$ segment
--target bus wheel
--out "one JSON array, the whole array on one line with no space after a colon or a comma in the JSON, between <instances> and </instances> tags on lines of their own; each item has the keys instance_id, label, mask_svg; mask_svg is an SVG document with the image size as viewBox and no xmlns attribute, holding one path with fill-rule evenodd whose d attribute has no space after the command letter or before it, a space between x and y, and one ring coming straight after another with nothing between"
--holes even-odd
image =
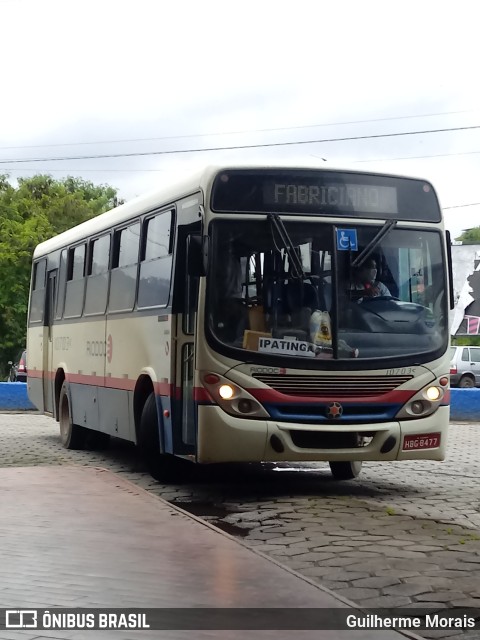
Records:
<instances>
[{"instance_id":1,"label":"bus wheel","mask_svg":"<svg viewBox=\"0 0 480 640\"><path fill-rule=\"evenodd\" d=\"M141 454L151 476L158 481L168 483L178 481L179 466L178 462L173 455L160 453L160 448L157 409L155 395L152 391L145 403L141 416L138 443Z\"/></svg>"},{"instance_id":2,"label":"bus wheel","mask_svg":"<svg viewBox=\"0 0 480 640\"><path fill-rule=\"evenodd\" d=\"M356 478L359 474L361 470L362 466L362 461L331 461L329 463L332 474L335 480L347 480Z\"/></svg>"},{"instance_id":3,"label":"bus wheel","mask_svg":"<svg viewBox=\"0 0 480 640\"><path fill-rule=\"evenodd\" d=\"M67 383L64 382L61 389L59 401L59 414L60 434L61 442L66 449L83 449L85 444L86 435L86 431L83 427L73 424L71 414L69 397L67 389Z\"/></svg>"}]
</instances>

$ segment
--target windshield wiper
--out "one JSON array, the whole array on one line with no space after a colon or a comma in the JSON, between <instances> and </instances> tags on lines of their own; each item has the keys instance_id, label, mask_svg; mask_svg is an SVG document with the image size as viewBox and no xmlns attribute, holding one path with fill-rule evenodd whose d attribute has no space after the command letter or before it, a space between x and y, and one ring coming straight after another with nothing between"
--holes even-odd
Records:
<instances>
[{"instance_id":1,"label":"windshield wiper","mask_svg":"<svg viewBox=\"0 0 480 640\"><path fill-rule=\"evenodd\" d=\"M351 267L361 266L365 260L369 257L383 238L390 233L390 231L397 225L397 220L390 220L385 223L377 234L366 246L356 258L351 262Z\"/></svg>"},{"instance_id":2,"label":"windshield wiper","mask_svg":"<svg viewBox=\"0 0 480 640\"><path fill-rule=\"evenodd\" d=\"M271 225L273 230L277 232L288 256L290 269L293 276L300 279L304 280L306 276L303 267L301 260L296 251L295 247L281 218L278 214L270 213L267 218Z\"/></svg>"}]
</instances>

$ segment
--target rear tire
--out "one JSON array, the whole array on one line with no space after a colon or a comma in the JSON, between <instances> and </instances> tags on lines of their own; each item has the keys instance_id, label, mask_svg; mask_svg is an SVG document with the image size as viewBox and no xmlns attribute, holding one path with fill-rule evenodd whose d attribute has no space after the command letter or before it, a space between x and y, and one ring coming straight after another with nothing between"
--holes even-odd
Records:
<instances>
[{"instance_id":1,"label":"rear tire","mask_svg":"<svg viewBox=\"0 0 480 640\"><path fill-rule=\"evenodd\" d=\"M332 474L335 480L348 480L356 478L359 474L361 470L362 466L362 461L331 461L329 463Z\"/></svg>"},{"instance_id":2,"label":"rear tire","mask_svg":"<svg viewBox=\"0 0 480 640\"><path fill-rule=\"evenodd\" d=\"M459 387L462 388L474 388L475 384L475 383L472 377L467 375L462 377L459 382Z\"/></svg>"},{"instance_id":3,"label":"rear tire","mask_svg":"<svg viewBox=\"0 0 480 640\"><path fill-rule=\"evenodd\" d=\"M71 414L70 401L68 391L68 386L66 382L64 382L60 391L59 408L60 438L63 446L67 449L83 449L84 447L87 433L86 429L78 425L73 424Z\"/></svg>"},{"instance_id":4,"label":"rear tire","mask_svg":"<svg viewBox=\"0 0 480 640\"><path fill-rule=\"evenodd\" d=\"M160 447L158 417L155 394L152 392L148 397L143 409L140 422L138 444L143 459L151 476L158 481L168 483L178 481L180 461L170 454L164 454L160 452Z\"/></svg>"}]
</instances>

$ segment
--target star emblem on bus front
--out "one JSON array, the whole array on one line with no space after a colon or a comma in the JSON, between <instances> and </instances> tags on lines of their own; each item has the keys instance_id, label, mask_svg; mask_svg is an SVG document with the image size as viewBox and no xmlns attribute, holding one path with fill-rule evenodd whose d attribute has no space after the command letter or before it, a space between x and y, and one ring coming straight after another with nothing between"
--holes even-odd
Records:
<instances>
[{"instance_id":1,"label":"star emblem on bus front","mask_svg":"<svg viewBox=\"0 0 480 640\"><path fill-rule=\"evenodd\" d=\"M327 407L327 417L332 419L336 419L340 418L343 413L343 408L341 404L337 402L333 403Z\"/></svg>"}]
</instances>

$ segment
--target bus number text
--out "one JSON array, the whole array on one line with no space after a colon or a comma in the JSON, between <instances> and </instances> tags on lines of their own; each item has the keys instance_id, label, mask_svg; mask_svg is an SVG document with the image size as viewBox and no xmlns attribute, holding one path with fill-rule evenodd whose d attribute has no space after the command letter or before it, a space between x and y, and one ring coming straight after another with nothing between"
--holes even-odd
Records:
<instances>
[{"instance_id":1,"label":"bus number text","mask_svg":"<svg viewBox=\"0 0 480 640\"><path fill-rule=\"evenodd\" d=\"M397 368L389 369L386 371L386 375L389 376L406 375L410 375L414 376L417 370L413 367L403 367L401 368Z\"/></svg>"}]
</instances>

